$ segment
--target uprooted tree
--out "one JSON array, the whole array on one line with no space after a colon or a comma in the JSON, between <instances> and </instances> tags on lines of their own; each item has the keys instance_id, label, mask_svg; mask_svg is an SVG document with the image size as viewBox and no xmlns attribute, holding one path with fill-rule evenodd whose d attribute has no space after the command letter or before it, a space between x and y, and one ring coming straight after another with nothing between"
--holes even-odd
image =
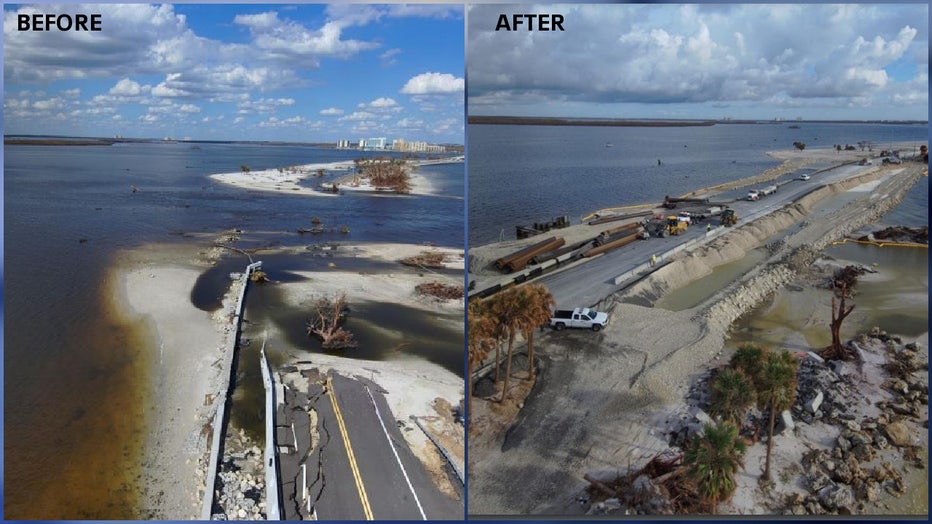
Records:
<instances>
[{"instance_id":1,"label":"uprooted tree","mask_svg":"<svg viewBox=\"0 0 932 524\"><path fill-rule=\"evenodd\" d=\"M348 308L346 304L345 294L341 293L332 297L322 297L314 304L315 314L307 321L307 330L308 336L315 336L321 340L323 349L348 349L357 347L358 343L350 332L343 329L341 325L345 319Z\"/></svg>"}]
</instances>

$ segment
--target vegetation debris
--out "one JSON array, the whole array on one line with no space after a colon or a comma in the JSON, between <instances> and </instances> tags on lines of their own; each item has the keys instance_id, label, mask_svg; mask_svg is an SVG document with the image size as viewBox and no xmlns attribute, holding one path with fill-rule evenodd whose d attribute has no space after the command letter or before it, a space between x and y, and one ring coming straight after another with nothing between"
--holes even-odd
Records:
<instances>
[{"instance_id":1,"label":"vegetation debris","mask_svg":"<svg viewBox=\"0 0 932 524\"><path fill-rule=\"evenodd\" d=\"M418 294L428 296L434 297L446 300L461 299L464 297L464 287L461 285L449 285L438 282L429 282L416 285L415 290Z\"/></svg>"}]
</instances>

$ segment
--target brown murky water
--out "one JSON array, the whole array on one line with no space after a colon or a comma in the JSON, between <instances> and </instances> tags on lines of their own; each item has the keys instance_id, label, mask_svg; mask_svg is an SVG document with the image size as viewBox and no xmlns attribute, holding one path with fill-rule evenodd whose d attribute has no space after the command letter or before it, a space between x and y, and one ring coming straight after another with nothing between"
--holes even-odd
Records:
<instances>
[{"instance_id":1,"label":"brown murky water","mask_svg":"<svg viewBox=\"0 0 932 524\"><path fill-rule=\"evenodd\" d=\"M16 444L15 456L5 445L5 474L12 478L33 479L30 475L17 473L22 468L37 468L54 473L55 482L28 481L5 485L5 491L29 495L5 499L4 518L59 519L143 518L137 496L142 490L143 445L146 440L148 385L148 341L151 335L143 324L129 327L111 299L114 292L109 286L102 286L81 305L93 310L81 312L97 318L98 322L67 326L59 336L67 338L53 365L47 365L37 373L44 379L32 385L27 405L20 405L15 416L6 418L6 445ZM7 384L18 381L14 370L7 366L5 376ZM83 352L66 350L76 344L83 347Z\"/></svg>"}]
</instances>

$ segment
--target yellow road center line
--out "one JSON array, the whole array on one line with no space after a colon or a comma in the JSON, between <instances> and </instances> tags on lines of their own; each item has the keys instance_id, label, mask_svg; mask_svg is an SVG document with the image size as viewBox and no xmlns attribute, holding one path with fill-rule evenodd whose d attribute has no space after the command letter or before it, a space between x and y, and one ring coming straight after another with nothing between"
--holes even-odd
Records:
<instances>
[{"instance_id":1,"label":"yellow road center line","mask_svg":"<svg viewBox=\"0 0 932 524\"><path fill-rule=\"evenodd\" d=\"M365 488L362 481L349 438L342 415L336 400L335 393L331 378L327 377L327 385L333 409L337 420L338 426L344 442L352 472L365 516L367 520L374 520L369 503Z\"/></svg>"}]
</instances>

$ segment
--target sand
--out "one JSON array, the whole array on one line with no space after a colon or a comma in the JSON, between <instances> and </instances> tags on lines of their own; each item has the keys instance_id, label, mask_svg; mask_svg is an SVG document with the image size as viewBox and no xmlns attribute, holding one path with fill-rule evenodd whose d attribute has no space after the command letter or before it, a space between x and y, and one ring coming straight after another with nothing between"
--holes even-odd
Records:
<instances>
[{"instance_id":1,"label":"sand","mask_svg":"<svg viewBox=\"0 0 932 524\"><path fill-rule=\"evenodd\" d=\"M315 176L318 170L333 171L347 171L336 182L327 183L327 187L335 183L341 191L353 191L384 195L394 195L391 193L377 189L366 181L356 182L351 174L354 169L354 164L351 160L328 163L318 163L282 168L214 174L209 178L221 183L246 189L268 192L286 192L304 196L327 197L337 197L338 193L320 191L314 188L298 185L301 180ZM411 188L408 195L438 196L440 193L429 177L419 173L410 173L409 181Z\"/></svg>"},{"instance_id":2,"label":"sand","mask_svg":"<svg viewBox=\"0 0 932 524\"><path fill-rule=\"evenodd\" d=\"M210 446L203 426L209 423L216 408L214 398L221 385L220 359L226 338L232 331L227 325L225 311L232 304L232 297L228 295L223 309L213 314L197 309L187 298L202 269L194 265L172 264L147 264L120 268L116 273L117 286L126 306L124 310L128 323L141 322L150 327L154 337L151 345L157 353L152 358L149 426L146 456L147 498L142 504L164 519L190 519L199 517L204 476L203 459Z\"/></svg>"}]
</instances>

